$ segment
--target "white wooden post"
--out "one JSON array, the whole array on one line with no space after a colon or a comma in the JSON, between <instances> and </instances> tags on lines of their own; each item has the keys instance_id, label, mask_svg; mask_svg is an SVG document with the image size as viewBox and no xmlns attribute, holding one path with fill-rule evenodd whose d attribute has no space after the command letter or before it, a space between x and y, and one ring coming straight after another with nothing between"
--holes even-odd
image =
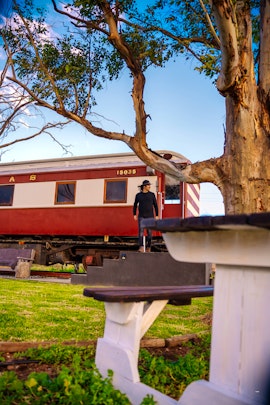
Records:
<instances>
[{"instance_id":1,"label":"white wooden post","mask_svg":"<svg viewBox=\"0 0 270 405\"><path fill-rule=\"evenodd\" d=\"M187 388L179 401L180 405L215 405L266 404L267 388L267 381L270 377L270 325L268 312L270 295L270 234L269 230L249 226L232 227L223 230L179 232L170 232L162 234L172 258L180 261L216 263L211 355L210 370L210 382L202 381L193 383Z\"/></svg>"},{"instance_id":2,"label":"white wooden post","mask_svg":"<svg viewBox=\"0 0 270 405\"><path fill-rule=\"evenodd\" d=\"M167 303L167 300L159 300L149 304L145 302L131 303L105 303L106 319L104 334L103 338L98 339L97 345L95 362L102 375L106 377L109 369L113 371L113 385L122 392L126 393L133 405L139 405L146 395L153 395L158 405L176 405L177 401L146 385L140 382L138 371L138 357L141 339Z\"/></svg>"}]
</instances>

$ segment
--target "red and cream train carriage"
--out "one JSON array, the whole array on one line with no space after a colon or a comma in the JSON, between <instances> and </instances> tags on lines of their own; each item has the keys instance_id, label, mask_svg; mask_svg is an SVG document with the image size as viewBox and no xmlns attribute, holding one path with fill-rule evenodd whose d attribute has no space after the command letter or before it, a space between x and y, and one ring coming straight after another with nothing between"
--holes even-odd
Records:
<instances>
[{"instance_id":1,"label":"red and cream train carriage","mask_svg":"<svg viewBox=\"0 0 270 405\"><path fill-rule=\"evenodd\" d=\"M199 215L199 186L180 183L173 179L148 167L134 153L122 153L118 154L62 158L56 159L0 164L0 233L2 241L13 238L14 242L24 240L30 243L47 241L47 246L57 246L58 252L68 242L73 255L76 256L76 250L83 251L83 240L87 249L103 240L107 247L116 242L125 242L133 240L136 245L137 229L137 223L133 220L132 209L135 195L138 191L138 187L144 179L149 179L152 185L151 191L155 191L160 209L160 217L186 217ZM169 158L177 164L185 164L189 161L183 156L177 153L169 151L159 151L158 153Z\"/></svg>"}]
</instances>

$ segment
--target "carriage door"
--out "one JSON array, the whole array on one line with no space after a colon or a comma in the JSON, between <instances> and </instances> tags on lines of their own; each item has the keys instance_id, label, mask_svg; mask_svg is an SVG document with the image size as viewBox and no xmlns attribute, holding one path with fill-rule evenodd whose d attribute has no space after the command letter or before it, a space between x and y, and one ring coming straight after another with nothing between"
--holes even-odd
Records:
<instances>
[{"instance_id":1,"label":"carriage door","mask_svg":"<svg viewBox=\"0 0 270 405\"><path fill-rule=\"evenodd\" d=\"M183 199L183 183L167 175L164 175L164 196L162 218L177 217L183 217L182 213L183 213L182 201Z\"/></svg>"}]
</instances>

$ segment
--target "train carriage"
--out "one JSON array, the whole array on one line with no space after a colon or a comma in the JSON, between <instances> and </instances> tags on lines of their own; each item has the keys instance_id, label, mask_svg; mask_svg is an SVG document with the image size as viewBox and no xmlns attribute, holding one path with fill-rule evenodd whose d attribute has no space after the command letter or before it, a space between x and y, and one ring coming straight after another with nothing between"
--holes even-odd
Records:
<instances>
[{"instance_id":1,"label":"train carriage","mask_svg":"<svg viewBox=\"0 0 270 405\"><path fill-rule=\"evenodd\" d=\"M37 244L42 246L43 252L38 255L38 261L47 264L54 253L62 253L62 261L89 254L89 249L98 248L104 250L114 247L124 249L128 247L136 247L137 239L137 223L133 220L132 209L135 195L138 191L138 187L144 179L149 179L152 185L151 190L156 193L161 218L199 216L199 186L179 182L147 166L133 153L76 157L9 163L0 163L0 242ZM158 153L170 159L176 164L184 165L189 162L183 155L169 151L159 151ZM160 235L155 234L156 240L161 239Z\"/></svg>"}]
</instances>

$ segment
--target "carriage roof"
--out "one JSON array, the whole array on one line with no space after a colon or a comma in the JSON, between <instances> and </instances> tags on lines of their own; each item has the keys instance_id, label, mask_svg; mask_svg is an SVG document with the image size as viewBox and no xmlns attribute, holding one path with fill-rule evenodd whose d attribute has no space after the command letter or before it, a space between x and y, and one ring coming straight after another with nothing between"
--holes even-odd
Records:
<instances>
[{"instance_id":1,"label":"carriage roof","mask_svg":"<svg viewBox=\"0 0 270 405\"><path fill-rule=\"evenodd\" d=\"M100 155L79 156L73 157L58 158L38 160L14 162L0 163L0 174L4 175L6 173L10 174L13 173L27 173L32 171L47 172L54 171L73 170L94 169L98 169L120 167L143 166L146 164L140 160L138 156L131 152L131 153L104 154ZM156 153L162 156L167 154L172 156L171 160L177 163L185 163L190 161L188 159L179 153L166 150L158 150Z\"/></svg>"}]
</instances>

